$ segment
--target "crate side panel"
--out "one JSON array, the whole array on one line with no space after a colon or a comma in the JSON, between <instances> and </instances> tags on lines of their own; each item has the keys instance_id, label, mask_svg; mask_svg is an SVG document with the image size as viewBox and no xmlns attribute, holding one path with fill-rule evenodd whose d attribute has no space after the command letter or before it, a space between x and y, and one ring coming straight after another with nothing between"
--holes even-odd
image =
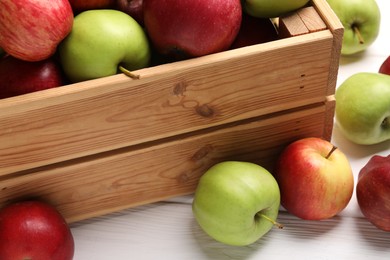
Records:
<instances>
[{"instance_id":1,"label":"crate side panel","mask_svg":"<svg viewBox=\"0 0 390 260\"><path fill-rule=\"evenodd\" d=\"M43 167L40 171L26 173L22 175L6 178L0 178L0 207L12 201L34 197L46 200L56 206L70 223L76 221L139 205L194 192L199 178L209 167L218 162L228 160L239 160L257 163L272 171L275 160L285 146L289 143L297 139L309 136L323 137L324 132L322 124L325 120L326 108L325 104L278 116L260 119L256 121L164 143L142 149L126 151L101 157L70 164L59 165L55 167Z\"/></svg>"},{"instance_id":2,"label":"crate side panel","mask_svg":"<svg viewBox=\"0 0 390 260\"><path fill-rule=\"evenodd\" d=\"M116 77L104 80L105 84L84 90L81 84L79 92L75 90L77 84L67 93L65 89L57 90L62 95L54 96L55 90L49 93L46 99L23 103L18 98L15 106L9 101L0 106L0 169L0 175L80 157L163 138L261 115L323 101L325 96L332 43L332 35L327 31L303 36L305 40L289 40L287 45L281 48L256 51L256 47L229 52L226 59L213 60L217 55L194 61L193 66L185 66L144 77L139 80L119 80L115 82ZM244 56L244 52L251 53Z\"/></svg>"}]
</instances>

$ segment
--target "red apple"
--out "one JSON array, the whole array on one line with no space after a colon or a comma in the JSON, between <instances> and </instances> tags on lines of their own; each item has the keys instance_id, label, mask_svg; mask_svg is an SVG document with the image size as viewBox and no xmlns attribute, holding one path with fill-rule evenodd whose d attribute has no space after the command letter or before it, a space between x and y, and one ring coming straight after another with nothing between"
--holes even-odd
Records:
<instances>
[{"instance_id":1,"label":"red apple","mask_svg":"<svg viewBox=\"0 0 390 260\"><path fill-rule=\"evenodd\" d=\"M348 204L352 196L354 186L354 182L352 170L348 160L344 153L327 141L319 138L311 137L298 140L288 145L281 154L274 174L280 188L281 194L281 204L290 213L300 218L310 220L320 220L330 218L342 211Z\"/></svg>"},{"instance_id":2,"label":"red apple","mask_svg":"<svg viewBox=\"0 0 390 260\"><path fill-rule=\"evenodd\" d=\"M136 20L142 27L144 25L143 10L143 0L116 0L116 9L126 13Z\"/></svg>"},{"instance_id":3,"label":"red apple","mask_svg":"<svg viewBox=\"0 0 390 260\"><path fill-rule=\"evenodd\" d=\"M358 176L358 180L356 188L356 194L358 203L361 211L366 218L374 225L378 228L385 231L390 231L390 154L386 157L375 155L370 158L370 159L366 165L361 169Z\"/></svg>"},{"instance_id":4,"label":"red apple","mask_svg":"<svg viewBox=\"0 0 390 260\"><path fill-rule=\"evenodd\" d=\"M144 0L144 21L146 30L150 37L152 43L159 53L180 59L195 57L222 51L228 49L234 40L239 30L242 17L242 12L240 0L183 0L179 1L175 0Z\"/></svg>"},{"instance_id":5,"label":"red apple","mask_svg":"<svg viewBox=\"0 0 390 260\"><path fill-rule=\"evenodd\" d=\"M241 26L239 32L232 45L230 49L233 49L253 45L273 41L278 39L278 34L274 24L271 19L267 18L259 18L251 16L245 13L243 13Z\"/></svg>"},{"instance_id":6,"label":"red apple","mask_svg":"<svg viewBox=\"0 0 390 260\"><path fill-rule=\"evenodd\" d=\"M0 59L0 98L5 98L19 95L41 90L60 86L65 84L65 79L58 63L52 58L41 61L31 62L20 60L8 55Z\"/></svg>"},{"instance_id":7,"label":"red apple","mask_svg":"<svg viewBox=\"0 0 390 260\"><path fill-rule=\"evenodd\" d=\"M45 1L23 0L0 0L0 46L9 54L17 58L28 61L37 61L46 59L54 54L58 45L68 34L71 31L73 22L73 13L68 0L55 0Z\"/></svg>"},{"instance_id":8,"label":"red apple","mask_svg":"<svg viewBox=\"0 0 390 260\"><path fill-rule=\"evenodd\" d=\"M0 259L5 260L29 259L56 260L72 260L74 253L74 240L69 227L60 213L52 206L43 202L35 201L23 201L25 202L14 203L5 207L0 210Z\"/></svg>"},{"instance_id":9,"label":"red apple","mask_svg":"<svg viewBox=\"0 0 390 260\"><path fill-rule=\"evenodd\" d=\"M115 0L68 0L71 5L73 10L75 13L75 14L79 13L83 11L95 9L99 9L110 8L114 6L114 4Z\"/></svg>"},{"instance_id":10,"label":"red apple","mask_svg":"<svg viewBox=\"0 0 390 260\"><path fill-rule=\"evenodd\" d=\"M386 74L390 75L390 56L388 56L386 60L381 64L379 71L379 73Z\"/></svg>"}]
</instances>

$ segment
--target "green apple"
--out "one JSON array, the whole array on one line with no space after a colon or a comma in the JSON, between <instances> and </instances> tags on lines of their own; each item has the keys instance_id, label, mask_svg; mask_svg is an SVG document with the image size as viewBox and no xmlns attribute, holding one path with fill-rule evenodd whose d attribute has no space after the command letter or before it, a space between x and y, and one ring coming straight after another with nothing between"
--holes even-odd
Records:
<instances>
[{"instance_id":1,"label":"green apple","mask_svg":"<svg viewBox=\"0 0 390 260\"><path fill-rule=\"evenodd\" d=\"M108 76L116 74L121 66L128 70L136 70L148 66L150 59L150 46L146 35L143 29L135 20L125 13L116 10L104 9L100 9L84 11L75 17L72 30L59 47L60 60L65 73L72 82L76 82Z\"/></svg>"},{"instance_id":2,"label":"green apple","mask_svg":"<svg viewBox=\"0 0 390 260\"><path fill-rule=\"evenodd\" d=\"M369 47L376 39L379 33L381 16L379 8L375 0L327 0L329 4L340 20L344 27L344 34L342 44L341 54L345 55L349 55L363 51Z\"/></svg>"},{"instance_id":3,"label":"green apple","mask_svg":"<svg viewBox=\"0 0 390 260\"><path fill-rule=\"evenodd\" d=\"M227 161L216 164L212 167L201 177L196 190L192 206L194 215L201 228L211 237L220 242L230 245L243 246L251 244L263 236L271 229L273 225L279 225L275 221L278 215L280 204L280 193L278 185L273 176L265 169L259 165L247 162L231 161Z\"/></svg>"},{"instance_id":4,"label":"green apple","mask_svg":"<svg viewBox=\"0 0 390 260\"><path fill-rule=\"evenodd\" d=\"M255 17L264 18L274 18L303 7L310 1L308 0L242 0L242 5L245 12L250 15Z\"/></svg>"},{"instance_id":5,"label":"green apple","mask_svg":"<svg viewBox=\"0 0 390 260\"><path fill-rule=\"evenodd\" d=\"M336 121L342 133L350 140L358 144L376 144L390 139L390 76L386 74L362 72L353 75L345 80L337 89L335 94L336 102Z\"/></svg>"}]
</instances>

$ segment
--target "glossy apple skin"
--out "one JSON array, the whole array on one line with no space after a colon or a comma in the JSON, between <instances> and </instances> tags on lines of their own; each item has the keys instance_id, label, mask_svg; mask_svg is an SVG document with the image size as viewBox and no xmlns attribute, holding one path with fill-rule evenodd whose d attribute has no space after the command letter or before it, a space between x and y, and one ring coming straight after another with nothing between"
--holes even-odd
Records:
<instances>
[{"instance_id":1,"label":"glossy apple skin","mask_svg":"<svg viewBox=\"0 0 390 260\"><path fill-rule=\"evenodd\" d=\"M334 150L330 157L326 158L334 146L329 142L319 138L311 137L298 140L290 144L284 149L279 158L274 174L280 188L281 194L281 204L290 213L300 218L308 220L321 220L330 218L336 215L344 209L348 204L352 196L354 185L354 180L352 170L347 157L338 149Z\"/></svg>"},{"instance_id":2,"label":"glossy apple skin","mask_svg":"<svg viewBox=\"0 0 390 260\"><path fill-rule=\"evenodd\" d=\"M64 219L58 211L50 205L43 202L35 201L25 201L8 205L0 210L0 259L5 260L39 259L42 260L72 260L74 253L74 240L69 227Z\"/></svg>"},{"instance_id":3,"label":"glossy apple skin","mask_svg":"<svg viewBox=\"0 0 390 260\"><path fill-rule=\"evenodd\" d=\"M147 32L156 50L161 54L179 59L183 59L201 56L226 50L228 49L234 40L239 30L242 17L242 10L240 0L183 0L179 1L175 0L144 0L144 21Z\"/></svg>"},{"instance_id":4,"label":"glossy apple skin","mask_svg":"<svg viewBox=\"0 0 390 260\"><path fill-rule=\"evenodd\" d=\"M116 0L116 4L115 5L116 9L117 9L128 14L132 17L142 26L144 26L143 9L143 0Z\"/></svg>"},{"instance_id":5,"label":"glossy apple skin","mask_svg":"<svg viewBox=\"0 0 390 260\"><path fill-rule=\"evenodd\" d=\"M381 65L378 72L384 74L390 75L390 55Z\"/></svg>"},{"instance_id":6,"label":"glossy apple skin","mask_svg":"<svg viewBox=\"0 0 390 260\"><path fill-rule=\"evenodd\" d=\"M342 43L341 55L351 55L366 50L376 39L379 33L380 28L381 14L380 10L375 0L327 0L327 1L342 23L344 27L344 33ZM354 25L358 29L364 42L360 42L358 35L353 28Z\"/></svg>"},{"instance_id":7,"label":"glossy apple skin","mask_svg":"<svg viewBox=\"0 0 390 260\"><path fill-rule=\"evenodd\" d=\"M9 54L19 59L30 61L38 61L46 59L54 54L58 45L68 34L71 30L73 22L73 13L68 0L35 1L27 0L2 0L0 3L0 46Z\"/></svg>"},{"instance_id":8,"label":"glossy apple skin","mask_svg":"<svg viewBox=\"0 0 390 260\"><path fill-rule=\"evenodd\" d=\"M9 55L0 59L0 98L6 98L20 95L42 90L61 86L67 83L66 82L65 78L60 66L52 57L45 60L34 62L29 62L17 59Z\"/></svg>"},{"instance_id":9,"label":"glossy apple skin","mask_svg":"<svg viewBox=\"0 0 390 260\"><path fill-rule=\"evenodd\" d=\"M77 14L83 11L89 10L96 9L110 8L114 6L115 0L68 0L75 14Z\"/></svg>"},{"instance_id":10,"label":"glossy apple skin","mask_svg":"<svg viewBox=\"0 0 390 260\"><path fill-rule=\"evenodd\" d=\"M135 70L143 68L149 65L150 59L150 49L149 42L143 28L131 17L127 14L117 10L109 9L100 9L98 10L90 10L82 12L75 17L73 29L66 39L60 44L59 49L60 62L67 78L72 82L77 82L109 76L117 74L120 65L129 70Z\"/></svg>"},{"instance_id":11,"label":"glossy apple skin","mask_svg":"<svg viewBox=\"0 0 390 260\"><path fill-rule=\"evenodd\" d=\"M280 16L287 13L298 9L306 5L310 1L308 0L252 0L242 0L243 6L244 11L252 16L264 18L272 18Z\"/></svg>"},{"instance_id":12,"label":"glossy apple skin","mask_svg":"<svg viewBox=\"0 0 390 260\"><path fill-rule=\"evenodd\" d=\"M337 88L335 96L337 104L335 114L337 126L346 138L355 143L365 145L369 145L379 143L390 139L390 76L385 74L377 73L360 72L353 75L348 78Z\"/></svg>"},{"instance_id":13,"label":"glossy apple skin","mask_svg":"<svg viewBox=\"0 0 390 260\"><path fill-rule=\"evenodd\" d=\"M278 34L276 29L271 19L267 18L260 18L254 17L244 13L242 17L242 21L239 32L230 48L233 49L263 43L273 41L278 39Z\"/></svg>"},{"instance_id":14,"label":"glossy apple skin","mask_svg":"<svg viewBox=\"0 0 390 260\"><path fill-rule=\"evenodd\" d=\"M373 155L366 165L360 170L356 190L357 200L361 211L366 218L374 225L378 228L385 231L390 232L390 154L386 157L377 155Z\"/></svg>"},{"instance_id":15,"label":"glossy apple skin","mask_svg":"<svg viewBox=\"0 0 390 260\"><path fill-rule=\"evenodd\" d=\"M220 242L230 245L243 246L248 245L258 240L270 230L273 226L272 222L258 215L261 213L274 220L277 218L280 205L280 193L277 182L274 178L267 170L260 166L252 163L235 161L226 161L214 165L201 177L195 192L192 208L195 218L203 230L211 237Z\"/></svg>"}]
</instances>

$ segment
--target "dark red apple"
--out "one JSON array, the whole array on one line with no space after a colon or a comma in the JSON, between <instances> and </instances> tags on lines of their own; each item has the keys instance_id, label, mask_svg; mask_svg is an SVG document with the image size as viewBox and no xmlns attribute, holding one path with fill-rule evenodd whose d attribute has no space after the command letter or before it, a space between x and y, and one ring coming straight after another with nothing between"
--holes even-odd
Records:
<instances>
[{"instance_id":1,"label":"dark red apple","mask_svg":"<svg viewBox=\"0 0 390 260\"><path fill-rule=\"evenodd\" d=\"M46 203L37 201L25 201L8 205L0 210L0 260L32 259L49 260L72 260L74 253L74 240L70 228L60 213L52 206Z\"/></svg>"},{"instance_id":2,"label":"dark red apple","mask_svg":"<svg viewBox=\"0 0 390 260\"><path fill-rule=\"evenodd\" d=\"M390 231L390 154L386 157L377 155L374 155L360 171L358 176L358 180L356 188L356 194L358 203L361 211L366 218L374 225L378 228L385 231Z\"/></svg>"},{"instance_id":3,"label":"dark red apple","mask_svg":"<svg viewBox=\"0 0 390 260\"><path fill-rule=\"evenodd\" d=\"M379 71L379 73L390 75L390 56L388 56L386 60L381 64Z\"/></svg>"},{"instance_id":4,"label":"dark red apple","mask_svg":"<svg viewBox=\"0 0 390 260\"><path fill-rule=\"evenodd\" d=\"M34 0L0 0L0 46L9 54L17 58L28 61L38 61L46 59L53 55L56 51L58 44L68 35L72 28L74 16L68 0L32 1Z\"/></svg>"},{"instance_id":5,"label":"dark red apple","mask_svg":"<svg viewBox=\"0 0 390 260\"><path fill-rule=\"evenodd\" d=\"M277 30L273 23L271 19L267 18L259 18L251 16L245 13L243 13L241 26L239 32L232 45L230 49L233 49L253 45L273 41L278 39L278 35Z\"/></svg>"},{"instance_id":6,"label":"dark red apple","mask_svg":"<svg viewBox=\"0 0 390 260\"><path fill-rule=\"evenodd\" d=\"M64 85L66 83L64 75L58 63L52 58L41 61L33 62L29 62L17 59L9 55L8 55L0 59L0 98L5 98L20 95L37 91L56 87Z\"/></svg>"},{"instance_id":7,"label":"dark red apple","mask_svg":"<svg viewBox=\"0 0 390 260\"><path fill-rule=\"evenodd\" d=\"M110 8L114 6L115 2L115 0L68 0L75 14L77 14L83 11L95 9L99 9Z\"/></svg>"},{"instance_id":8,"label":"dark red apple","mask_svg":"<svg viewBox=\"0 0 390 260\"><path fill-rule=\"evenodd\" d=\"M142 26L144 25L143 10L143 0L116 0L116 6L115 4L116 9L126 13L129 15L133 18Z\"/></svg>"},{"instance_id":9,"label":"dark red apple","mask_svg":"<svg viewBox=\"0 0 390 260\"><path fill-rule=\"evenodd\" d=\"M236 37L240 27L242 16L241 0L183 0L179 1L175 0L144 0L143 4L144 12L144 21L147 32L153 45L160 54L166 55L180 59L201 56L226 50L228 49Z\"/></svg>"}]
</instances>

